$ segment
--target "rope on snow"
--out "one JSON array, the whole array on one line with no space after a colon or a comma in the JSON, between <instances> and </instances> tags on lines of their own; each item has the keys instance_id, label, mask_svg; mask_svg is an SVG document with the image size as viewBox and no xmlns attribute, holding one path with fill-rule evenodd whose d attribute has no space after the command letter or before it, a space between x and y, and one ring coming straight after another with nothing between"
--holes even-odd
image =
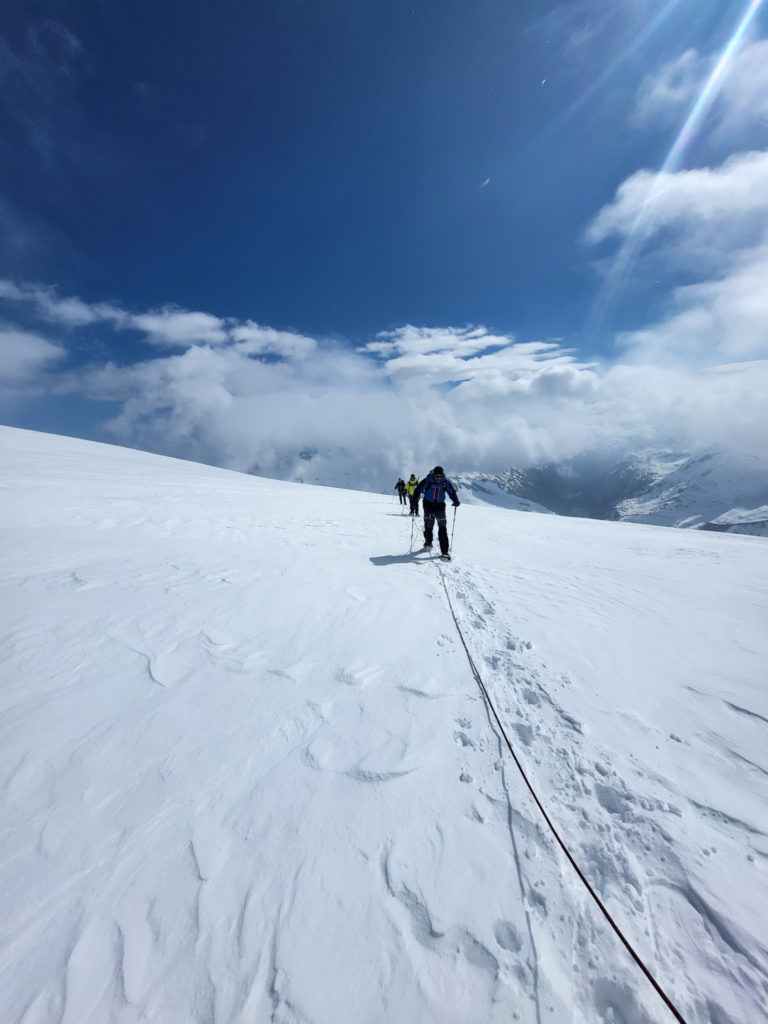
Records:
<instances>
[{"instance_id":1,"label":"rope on snow","mask_svg":"<svg viewBox=\"0 0 768 1024\"><path fill-rule=\"evenodd\" d=\"M653 976L651 972L622 931L588 880L555 827L529 779L515 751L497 712L464 637L455 612L442 568L436 564L454 623L468 660L473 675L525 784L559 846L610 926L679 1024L687 1024L686 1020L678 1010Z\"/></svg>"}]
</instances>

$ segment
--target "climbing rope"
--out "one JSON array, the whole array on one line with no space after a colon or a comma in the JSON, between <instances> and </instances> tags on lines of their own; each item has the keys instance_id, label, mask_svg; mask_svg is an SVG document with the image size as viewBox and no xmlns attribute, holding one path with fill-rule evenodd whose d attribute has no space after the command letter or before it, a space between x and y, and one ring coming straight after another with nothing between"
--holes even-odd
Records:
<instances>
[{"instance_id":1,"label":"climbing rope","mask_svg":"<svg viewBox=\"0 0 768 1024\"><path fill-rule=\"evenodd\" d=\"M456 615L442 568L436 563L451 614L458 634L466 654L473 675L525 784L559 846L605 918L608 923L652 986L679 1024L687 1024L685 1019L655 979L651 972L618 925L588 880L558 832L536 792L515 752L467 644Z\"/></svg>"}]
</instances>

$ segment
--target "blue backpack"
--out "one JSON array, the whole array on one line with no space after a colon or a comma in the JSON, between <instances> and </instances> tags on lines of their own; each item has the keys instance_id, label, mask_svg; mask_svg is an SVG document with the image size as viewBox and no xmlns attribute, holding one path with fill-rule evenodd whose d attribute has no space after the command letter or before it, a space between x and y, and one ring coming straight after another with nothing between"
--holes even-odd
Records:
<instances>
[{"instance_id":1,"label":"blue backpack","mask_svg":"<svg viewBox=\"0 0 768 1024\"><path fill-rule=\"evenodd\" d=\"M423 499L432 502L445 502L446 492L450 493L453 498L455 491L450 481L444 476L441 481L436 481L431 473L425 478L422 494Z\"/></svg>"}]
</instances>

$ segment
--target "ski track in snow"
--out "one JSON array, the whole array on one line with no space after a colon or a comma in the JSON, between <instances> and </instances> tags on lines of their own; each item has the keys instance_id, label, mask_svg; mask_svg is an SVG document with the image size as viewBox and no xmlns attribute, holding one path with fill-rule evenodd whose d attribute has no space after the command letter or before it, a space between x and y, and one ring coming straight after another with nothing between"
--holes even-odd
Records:
<instances>
[{"instance_id":1,"label":"ski track in snow","mask_svg":"<svg viewBox=\"0 0 768 1024\"><path fill-rule=\"evenodd\" d=\"M706 601L694 614L705 622L678 660L665 629L687 624L677 602L693 603L707 572L719 571L720 587L738 589L761 540L712 534L681 539L669 531L599 524L462 508L453 564L410 554L411 522L382 497L257 480L118 449L3 429L4 534L8 541L0 582L5 608L0 728L3 805L0 1018L10 1024L161 1021L353 1024L398 1021L648 1024L671 1019L562 856L525 787L474 681L442 591L442 573L467 643L524 769L592 885L690 1024L736 1024L768 1018L765 871L768 867L766 709L749 673L761 657L758 638L729 619L733 642L711 636ZM712 660L733 667L733 678L707 674ZM656 686L660 664L679 683ZM722 551L739 562L732 581Z\"/></svg>"}]
</instances>

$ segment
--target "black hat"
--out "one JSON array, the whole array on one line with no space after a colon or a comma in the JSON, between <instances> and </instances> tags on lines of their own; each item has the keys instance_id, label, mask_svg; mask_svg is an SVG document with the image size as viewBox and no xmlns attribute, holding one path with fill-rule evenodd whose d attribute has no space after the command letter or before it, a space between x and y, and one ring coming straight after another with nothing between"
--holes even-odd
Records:
<instances>
[{"instance_id":1,"label":"black hat","mask_svg":"<svg viewBox=\"0 0 768 1024\"><path fill-rule=\"evenodd\" d=\"M433 474L437 474L444 475L444 472L443 467L438 465L439 466L435 466L433 470Z\"/></svg>"}]
</instances>

